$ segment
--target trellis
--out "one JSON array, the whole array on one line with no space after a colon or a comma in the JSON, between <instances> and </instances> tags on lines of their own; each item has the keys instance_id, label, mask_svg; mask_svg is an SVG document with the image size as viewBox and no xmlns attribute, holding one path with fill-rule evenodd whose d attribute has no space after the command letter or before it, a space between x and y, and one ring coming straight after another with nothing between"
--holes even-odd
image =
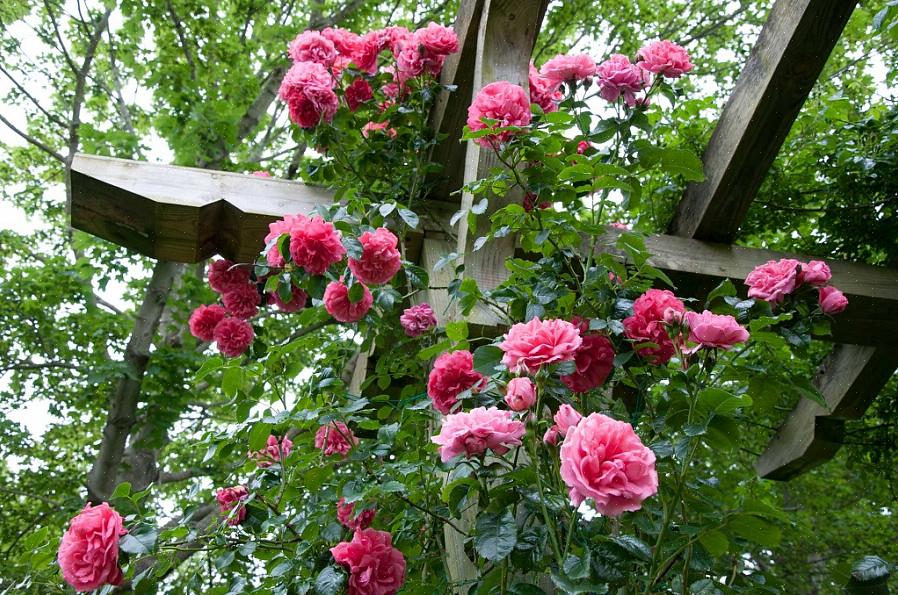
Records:
<instances>
[{"instance_id":1,"label":"trellis","mask_svg":"<svg viewBox=\"0 0 898 595\"><path fill-rule=\"evenodd\" d=\"M667 234L647 237L646 246L653 255L649 262L669 274L683 295L702 296L723 278L742 279L755 265L786 254L731 245L750 204L857 3L853 0L780 0L775 4L717 125L704 156L705 182L689 184ZM296 182L79 154L72 165L72 226L159 260L194 263L218 254L243 262L255 260L271 220L333 202L327 190ZM407 257L430 270L438 258L454 250L464 255L465 274L473 277L481 288L491 289L506 279L505 259L514 254L515 238L496 239L490 250L472 251L464 217L461 221L456 243L446 233L449 218L460 206L449 197L466 182L483 177L496 158L473 143L459 144L467 108L476 90L497 79L527 86L529 58L547 6L546 0L462 0L455 25L461 50L446 61L441 82L457 86L456 92L439 96L431 115L431 126L447 136L434 150L432 159L445 165L446 179L427 200L428 213L409 242ZM849 262L830 262L834 283L846 293L851 305L832 325L832 340L837 344L813 380L829 408L803 397L785 421L754 466L761 477L786 480L831 458L844 440L844 420L859 418L898 367L898 349L889 343L898 331L898 271ZM491 200L488 214L522 197L512 194ZM468 321L495 325L488 311L476 311ZM426 299L439 306L449 303L445 292L431 291ZM462 207L471 205L471 195L462 195ZM611 230L606 244L614 243Z\"/></svg>"}]
</instances>

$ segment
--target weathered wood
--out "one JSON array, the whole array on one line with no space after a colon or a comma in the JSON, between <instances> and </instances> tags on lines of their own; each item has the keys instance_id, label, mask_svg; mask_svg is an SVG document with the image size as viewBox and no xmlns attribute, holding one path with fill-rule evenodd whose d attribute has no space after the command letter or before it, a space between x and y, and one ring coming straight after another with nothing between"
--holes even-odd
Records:
<instances>
[{"instance_id":1,"label":"weathered wood","mask_svg":"<svg viewBox=\"0 0 898 595\"><path fill-rule=\"evenodd\" d=\"M823 364L814 382L827 404L827 408L802 397L755 464L759 476L769 479L787 480L825 462L837 452L844 439L844 420L860 418L898 366L898 350L845 344L837 345Z\"/></svg>"},{"instance_id":2,"label":"weathered wood","mask_svg":"<svg viewBox=\"0 0 898 595\"><path fill-rule=\"evenodd\" d=\"M725 242L732 241L748 209L801 108L818 77L856 4L856 0L777 0L721 117L704 154L706 181L689 185L669 229L675 235Z\"/></svg>"}]
</instances>

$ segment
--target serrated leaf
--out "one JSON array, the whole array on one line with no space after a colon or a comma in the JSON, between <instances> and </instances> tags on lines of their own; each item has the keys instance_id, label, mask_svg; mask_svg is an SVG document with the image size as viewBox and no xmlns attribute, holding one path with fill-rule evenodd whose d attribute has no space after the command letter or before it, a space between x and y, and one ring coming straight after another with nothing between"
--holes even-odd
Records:
<instances>
[{"instance_id":1,"label":"serrated leaf","mask_svg":"<svg viewBox=\"0 0 898 595\"><path fill-rule=\"evenodd\" d=\"M509 509L500 515L488 512L483 513L477 518L475 530L474 545L476 551L484 558L493 562L501 561L510 554L517 542L517 527L514 517Z\"/></svg>"},{"instance_id":2,"label":"serrated leaf","mask_svg":"<svg viewBox=\"0 0 898 595\"><path fill-rule=\"evenodd\" d=\"M649 546L634 536L626 535L619 535L621 536L612 537L611 541L638 559L649 562L652 558L652 552Z\"/></svg>"},{"instance_id":3,"label":"serrated leaf","mask_svg":"<svg viewBox=\"0 0 898 595\"><path fill-rule=\"evenodd\" d=\"M346 578L345 572L341 569L333 565L324 568L318 575L315 580L315 593L318 595L336 595L341 592Z\"/></svg>"},{"instance_id":4,"label":"serrated leaf","mask_svg":"<svg viewBox=\"0 0 898 595\"><path fill-rule=\"evenodd\" d=\"M587 578L590 574L591 555L589 550L585 548L583 556L577 556L569 555L565 558L563 566L564 572L567 577L577 580Z\"/></svg>"}]
</instances>

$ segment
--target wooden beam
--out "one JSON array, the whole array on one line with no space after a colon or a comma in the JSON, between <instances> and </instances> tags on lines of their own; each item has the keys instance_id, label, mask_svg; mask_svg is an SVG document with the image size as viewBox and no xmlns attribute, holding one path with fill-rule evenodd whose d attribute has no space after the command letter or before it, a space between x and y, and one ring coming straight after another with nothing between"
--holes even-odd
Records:
<instances>
[{"instance_id":1,"label":"wooden beam","mask_svg":"<svg viewBox=\"0 0 898 595\"><path fill-rule=\"evenodd\" d=\"M749 207L801 108L817 79L856 4L856 0L777 0L717 125L704 155L706 181L689 185L669 228L671 234L723 242L732 241Z\"/></svg>"},{"instance_id":2,"label":"wooden beam","mask_svg":"<svg viewBox=\"0 0 898 595\"><path fill-rule=\"evenodd\" d=\"M898 366L898 350L852 345L837 345L823 364L814 382L827 404L827 408L802 397L755 464L758 474L766 479L787 480L829 460L840 447L844 439L844 419L859 419Z\"/></svg>"}]
</instances>

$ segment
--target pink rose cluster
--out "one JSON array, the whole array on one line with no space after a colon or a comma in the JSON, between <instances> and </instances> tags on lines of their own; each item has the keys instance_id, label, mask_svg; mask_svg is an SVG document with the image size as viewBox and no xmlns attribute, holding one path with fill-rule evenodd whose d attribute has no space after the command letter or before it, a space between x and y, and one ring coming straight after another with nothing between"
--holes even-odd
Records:
<instances>
[{"instance_id":1,"label":"pink rose cluster","mask_svg":"<svg viewBox=\"0 0 898 595\"><path fill-rule=\"evenodd\" d=\"M513 373L536 373L542 366L574 360L583 342L578 328L570 322L558 319L542 321L536 317L526 323L519 323L512 326L504 340L499 346L503 353L502 363Z\"/></svg>"},{"instance_id":2,"label":"pink rose cluster","mask_svg":"<svg viewBox=\"0 0 898 595\"><path fill-rule=\"evenodd\" d=\"M291 440L285 435L279 443L277 436L270 435L267 440L265 448L261 450L247 453L249 457L256 460L258 468L269 468L278 462L288 457L292 449L293 444Z\"/></svg>"},{"instance_id":3,"label":"pink rose cluster","mask_svg":"<svg viewBox=\"0 0 898 595\"><path fill-rule=\"evenodd\" d=\"M844 311L849 301L839 289L828 285L832 276L829 266L823 261L810 261L805 263L795 259L784 258L777 260L771 260L754 268L745 279L745 283L749 288L747 296L769 302L774 305L782 303L786 296L790 295L803 285L808 285L818 289L818 305L824 313L832 315Z\"/></svg>"},{"instance_id":4,"label":"pink rose cluster","mask_svg":"<svg viewBox=\"0 0 898 595\"><path fill-rule=\"evenodd\" d=\"M316 433L314 441L314 446L323 451L324 456L331 456L337 454L345 458L352 448L360 442L344 422L336 421L324 425L320 426Z\"/></svg>"},{"instance_id":5,"label":"pink rose cluster","mask_svg":"<svg viewBox=\"0 0 898 595\"><path fill-rule=\"evenodd\" d=\"M577 506L587 499L591 499L598 513L609 516L618 516L626 511L640 510L643 501L657 493L658 483L654 453L642 443L630 424L615 420L599 413L593 413L567 427L560 451L561 466L560 471L562 479L568 487L572 504Z\"/></svg>"},{"instance_id":6,"label":"pink rose cluster","mask_svg":"<svg viewBox=\"0 0 898 595\"><path fill-rule=\"evenodd\" d=\"M570 374L561 376L561 381L572 391L578 393L590 391L604 383L612 371L615 354L613 345L607 337L597 333L588 333L588 320L575 318L572 322L579 330L582 341L574 356L575 371Z\"/></svg>"},{"instance_id":7,"label":"pink rose cluster","mask_svg":"<svg viewBox=\"0 0 898 595\"><path fill-rule=\"evenodd\" d=\"M216 500L219 506L220 513L227 518L227 523L232 526L240 525L245 519L246 515L246 509L243 503L249 496L249 492L245 486L240 485L225 488L221 488L216 491Z\"/></svg>"},{"instance_id":8,"label":"pink rose cluster","mask_svg":"<svg viewBox=\"0 0 898 595\"><path fill-rule=\"evenodd\" d=\"M507 453L511 446L519 446L525 431L525 426L521 421L513 420L511 411L504 411L494 407L477 407L468 412L463 412L447 415L444 419L439 435L432 437L431 441L439 446L441 459L444 463L462 454L469 458L484 454L488 448L499 455Z\"/></svg>"},{"instance_id":9,"label":"pink rose cluster","mask_svg":"<svg viewBox=\"0 0 898 595\"><path fill-rule=\"evenodd\" d=\"M337 516L339 523L348 529L353 530L360 530L367 529L371 524L376 514L376 509L372 508L364 509L356 515L355 510L355 503L346 503L344 498L341 497L337 504Z\"/></svg>"},{"instance_id":10,"label":"pink rose cluster","mask_svg":"<svg viewBox=\"0 0 898 595\"><path fill-rule=\"evenodd\" d=\"M542 437L544 442L553 446L557 445L559 439L563 439L571 428L577 425L582 420L582 415L571 406L567 404L562 404L556 413L553 418L553 424Z\"/></svg>"},{"instance_id":11,"label":"pink rose cluster","mask_svg":"<svg viewBox=\"0 0 898 595\"><path fill-rule=\"evenodd\" d=\"M393 595L404 585L406 565L404 557L400 551L392 545L392 536L388 532L367 528L355 530L351 541L340 543L330 550L335 561L349 570L348 595Z\"/></svg>"},{"instance_id":12,"label":"pink rose cluster","mask_svg":"<svg viewBox=\"0 0 898 595\"><path fill-rule=\"evenodd\" d=\"M510 127L527 127L531 121L530 100L524 88L506 81L497 81L487 85L480 90L469 107L468 111L467 126L471 132L488 129ZM474 141L486 148L496 147L500 143L507 142L513 135L513 131L507 130L477 137ZM495 123L488 123L483 119L487 119Z\"/></svg>"},{"instance_id":13,"label":"pink rose cluster","mask_svg":"<svg viewBox=\"0 0 898 595\"><path fill-rule=\"evenodd\" d=\"M120 585L124 577L119 566L119 541L121 536L127 533L121 515L104 502L96 507L88 503L82 511L71 520L68 528L62 538L58 551L58 561L64 580L78 592L92 591L104 585Z\"/></svg>"},{"instance_id":14,"label":"pink rose cluster","mask_svg":"<svg viewBox=\"0 0 898 595\"><path fill-rule=\"evenodd\" d=\"M303 128L311 128L331 122L339 106L337 88L343 73L351 63L363 74L349 81L343 92L343 96L348 108L353 111L375 98L368 77L377 74L381 52L389 51L391 55L389 61L395 68L384 66L393 73L396 92L410 79L424 75L438 76L447 55L458 52L458 39L452 28L431 23L413 32L403 27L393 26L360 35L341 28L327 28L321 31L308 30L301 33L289 44L288 53L294 62L280 85L279 96L288 105L291 121Z\"/></svg>"},{"instance_id":15,"label":"pink rose cluster","mask_svg":"<svg viewBox=\"0 0 898 595\"><path fill-rule=\"evenodd\" d=\"M428 378L427 393L430 398L435 409L446 416L458 402L457 398L460 393L470 390L475 393L482 388L486 380L482 374L474 369L472 353L466 350L442 353L435 361Z\"/></svg>"},{"instance_id":16,"label":"pink rose cluster","mask_svg":"<svg viewBox=\"0 0 898 595\"><path fill-rule=\"evenodd\" d=\"M417 337L425 333L436 326L437 322L434 311L428 303L423 303L407 308L400 317L400 322L403 329L408 337Z\"/></svg>"}]
</instances>

